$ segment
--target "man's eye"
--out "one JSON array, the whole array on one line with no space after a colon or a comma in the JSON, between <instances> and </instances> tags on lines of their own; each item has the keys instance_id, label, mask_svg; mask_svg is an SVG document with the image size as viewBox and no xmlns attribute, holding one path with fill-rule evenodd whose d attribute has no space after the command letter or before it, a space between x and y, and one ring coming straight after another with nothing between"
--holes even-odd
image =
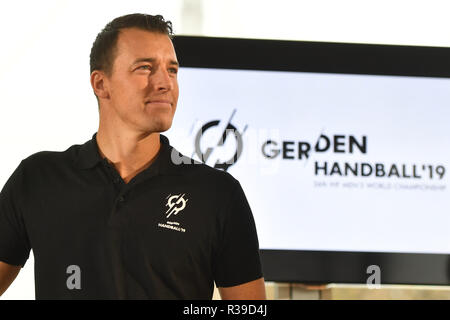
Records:
<instances>
[{"instance_id":1,"label":"man's eye","mask_svg":"<svg viewBox=\"0 0 450 320\"><path fill-rule=\"evenodd\" d=\"M147 65L142 66L138 67L138 69L145 70L143 69L151 70L151 66Z\"/></svg>"},{"instance_id":2,"label":"man's eye","mask_svg":"<svg viewBox=\"0 0 450 320\"><path fill-rule=\"evenodd\" d=\"M169 70L170 72L175 74L178 73L178 69L174 68L170 68Z\"/></svg>"}]
</instances>

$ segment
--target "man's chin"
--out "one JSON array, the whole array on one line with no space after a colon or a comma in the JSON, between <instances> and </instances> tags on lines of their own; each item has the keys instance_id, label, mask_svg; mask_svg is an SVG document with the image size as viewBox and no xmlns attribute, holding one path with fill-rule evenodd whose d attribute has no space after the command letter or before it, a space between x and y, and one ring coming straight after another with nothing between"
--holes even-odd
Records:
<instances>
[{"instance_id":1,"label":"man's chin","mask_svg":"<svg viewBox=\"0 0 450 320\"><path fill-rule=\"evenodd\" d=\"M164 132L170 129L172 124L172 121L168 122L169 121L163 121L159 122L154 122L150 125L146 126L146 131L149 132Z\"/></svg>"}]
</instances>

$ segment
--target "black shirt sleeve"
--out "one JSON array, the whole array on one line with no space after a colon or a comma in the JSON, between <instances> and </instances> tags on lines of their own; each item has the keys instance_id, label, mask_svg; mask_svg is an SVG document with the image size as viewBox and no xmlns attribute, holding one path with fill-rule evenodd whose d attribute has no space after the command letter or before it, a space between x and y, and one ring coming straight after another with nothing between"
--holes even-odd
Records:
<instances>
[{"instance_id":1,"label":"black shirt sleeve","mask_svg":"<svg viewBox=\"0 0 450 320\"><path fill-rule=\"evenodd\" d=\"M223 225L219 241L219 248L215 263L215 282L218 287L228 287L242 284L263 277L262 272L259 251L259 246L256 228L253 216L249 205L243 190L239 182L235 179L236 185L230 201L225 208Z\"/></svg>"},{"instance_id":2,"label":"black shirt sleeve","mask_svg":"<svg viewBox=\"0 0 450 320\"><path fill-rule=\"evenodd\" d=\"M21 192L23 185L23 162L22 162L7 181L0 194L0 261L2 261L12 265L24 266L30 252L30 246L23 218Z\"/></svg>"}]
</instances>

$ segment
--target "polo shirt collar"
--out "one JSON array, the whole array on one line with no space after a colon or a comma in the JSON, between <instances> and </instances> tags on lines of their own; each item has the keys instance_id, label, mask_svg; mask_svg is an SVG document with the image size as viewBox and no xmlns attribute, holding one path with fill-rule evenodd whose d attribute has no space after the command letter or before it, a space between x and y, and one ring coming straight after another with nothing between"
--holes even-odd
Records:
<instances>
[{"instance_id":1,"label":"polo shirt collar","mask_svg":"<svg viewBox=\"0 0 450 320\"><path fill-rule=\"evenodd\" d=\"M175 164L174 165L171 159L171 153L173 148L170 144L169 140L165 135L160 134L160 138L161 148L159 153L157 157L153 163L146 169L144 171L150 170L155 172L157 174L177 174L178 171ZM82 169L89 169L94 168L97 164L107 160L102 158L100 154L96 138L97 133L93 133L92 139L80 146L79 151L76 157L75 162L78 167Z\"/></svg>"}]
</instances>

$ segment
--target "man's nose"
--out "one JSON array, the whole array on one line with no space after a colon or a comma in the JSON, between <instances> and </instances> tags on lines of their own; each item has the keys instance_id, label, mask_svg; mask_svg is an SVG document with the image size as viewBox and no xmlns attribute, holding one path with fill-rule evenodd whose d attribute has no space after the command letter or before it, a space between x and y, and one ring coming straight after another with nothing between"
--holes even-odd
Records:
<instances>
[{"instance_id":1,"label":"man's nose","mask_svg":"<svg viewBox=\"0 0 450 320\"><path fill-rule=\"evenodd\" d=\"M151 78L150 83L154 90L159 91L167 91L173 89L173 85L168 71L163 68L158 68Z\"/></svg>"}]
</instances>

